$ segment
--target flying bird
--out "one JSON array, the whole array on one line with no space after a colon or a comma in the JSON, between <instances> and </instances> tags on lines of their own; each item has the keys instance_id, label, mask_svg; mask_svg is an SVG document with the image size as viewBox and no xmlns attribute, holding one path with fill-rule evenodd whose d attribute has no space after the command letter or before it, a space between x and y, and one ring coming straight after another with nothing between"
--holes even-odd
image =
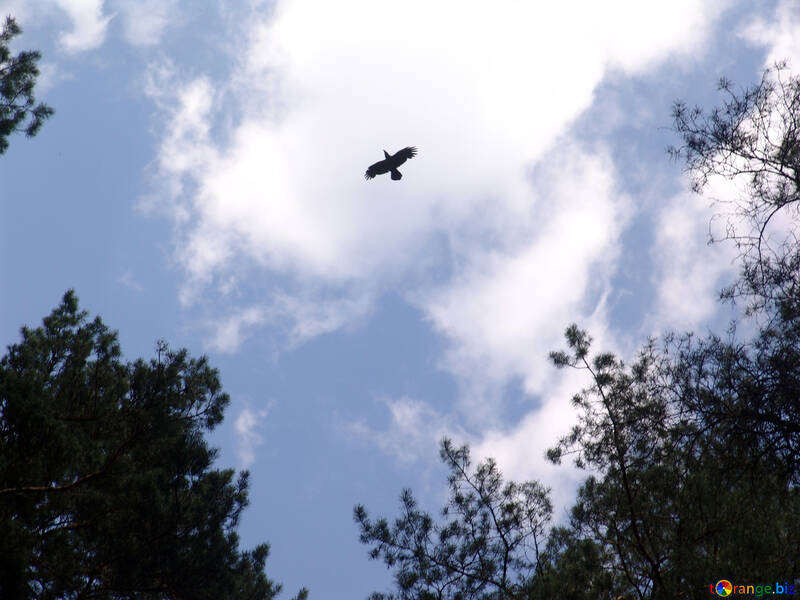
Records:
<instances>
[{"instance_id":1,"label":"flying bird","mask_svg":"<svg viewBox=\"0 0 800 600\"><path fill-rule=\"evenodd\" d=\"M365 179L371 179L380 174L391 172L391 180L401 180L402 174L396 169L407 160L414 157L417 153L417 147L406 147L390 156L384 149L384 159L370 166L365 173Z\"/></svg>"}]
</instances>

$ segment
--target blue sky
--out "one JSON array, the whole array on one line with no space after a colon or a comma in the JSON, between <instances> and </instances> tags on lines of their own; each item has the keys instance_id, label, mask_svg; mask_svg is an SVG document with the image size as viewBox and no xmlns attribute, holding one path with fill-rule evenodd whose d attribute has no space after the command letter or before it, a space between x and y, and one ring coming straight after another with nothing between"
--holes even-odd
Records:
<instances>
[{"instance_id":1,"label":"blue sky","mask_svg":"<svg viewBox=\"0 0 800 600\"><path fill-rule=\"evenodd\" d=\"M555 371L546 353L561 346L564 327L576 321L596 338L595 347L628 356L651 335L667 330L719 330L731 315L715 301L717 289L732 278L733 248L706 245L713 201L738 193L727 181L712 181L706 197L693 196L679 165L668 160L670 105L678 98L709 107L716 101L715 82L724 75L745 86L777 58L800 65L800 8L795 2L530 2L301 0L191 3L178 0L0 0L0 13L15 15L23 30L15 49L39 48L43 54L37 96L57 110L34 140L16 137L0 162L0 343L14 343L22 324L36 324L74 287L84 307L118 330L126 357L151 356L157 339L209 355L233 401L215 438L223 463L252 471L251 505L242 522L243 544L272 543L268 572L291 592L306 584L314 597L358 598L390 584L386 570L367 560L350 513L362 501L374 513L393 515L401 488L410 486L433 511L446 494L436 446L444 434L471 444L476 458L493 455L510 479L540 479L553 490L557 518L562 520L582 475L567 465L549 466L542 455L575 419L568 399L586 383L581 373ZM409 144L420 148L400 181L363 179L367 165Z\"/></svg>"}]
</instances>

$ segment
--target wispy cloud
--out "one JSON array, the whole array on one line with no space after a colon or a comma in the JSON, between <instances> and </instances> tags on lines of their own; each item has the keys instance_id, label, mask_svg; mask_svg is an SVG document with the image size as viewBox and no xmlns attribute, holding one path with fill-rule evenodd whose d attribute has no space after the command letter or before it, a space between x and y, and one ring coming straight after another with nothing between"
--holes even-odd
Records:
<instances>
[{"instance_id":1,"label":"wispy cloud","mask_svg":"<svg viewBox=\"0 0 800 600\"><path fill-rule=\"evenodd\" d=\"M213 333L209 345L216 350L223 352L236 352L243 342L257 330L259 325L270 324L274 326L277 332L281 332L288 347L293 348L309 339L334 331L364 316L372 307L371 297L366 293L352 297L337 297L325 302L313 297L290 296L282 292L276 292L269 304L261 304L235 310L211 321Z\"/></svg>"},{"instance_id":2,"label":"wispy cloud","mask_svg":"<svg viewBox=\"0 0 800 600\"><path fill-rule=\"evenodd\" d=\"M278 293L269 309L270 317L274 322L283 324L286 329L290 346L294 347L310 339L336 330L365 316L372 309L372 298L368 292L356 293L351 297L337 297L323 301L311 295L304 298Z\"/></svg>"},{"instance_id":3,"label":"wispy cloud","mask_svg":"<svg viewBox=\"0 0 800 600\"><path fill-rule=\"evenodd\" d=\"M57 23L59 44L69 54L78 54L98 49L103 45L110 32L112 22L119 23L125 41L135 46L156 46L161 42L164 34L170 27L184 21L180 9L180 0L52 0L0 0L0 15L12 14L25 29L35 22L51 21Z\"/></svg>"},{"instance_id":4,"label":"wispy cloud","mask_svg":"<svg viewBox=\"0 0 800 600\"><path fill-rule=\"evenodd\" d=\"M135 278L132 272L128 270L123 273L118 279L118 282L128 288L136 292L143 292L143 287Z\"/></svg>"},{"instance_id":5,"label":"wispy cloud","mask_svg":"<svg viewBox=\"0 0 800 600\"><path fill-rule=\"evenodd\" d=\"M216 350L223 352L232 352L238 350L247 335L247 331L252 331L252 328L264 322L266 318L264 309L258 307L252 307L238 311L218 322L213 324L214 332L213 337L210 341L210 346Z\"/></svg>"},{"instance_id":6,"label":"wispy cloud","mask_svg":"<svg viewBox=\"0 0 800 600\"><path fill-rule=\"evenodd\" d=\"M74 79L74 75L66 71L55 62L43 61L38 64L40 73L37 79L36 90L37 96L43 95L63 81Z\"/></svg>"},{"instance_id":7,"label":"wispy cloud","mask_svg":"<svg viewBox=\"0 0 800 600\"><path fill-rule=\"evenodd\" d=\"M440 414L423 401L407 397L392 399L386 398L382 400L389 412L389 422L386 428L376 428L361 420L344 424L343 429L348 436L354 436L378 448L386 454L403 463L409 464L421 459L428 460L436 454L436 447L442 437L449 435L454 428L448 424L446 417Z\"/></svg>"},{"instance_id":8,"label":"wispy cloud","mask_svg":"<svg viewBox=\"0 0 800 600\"><path fill-rule=\"evenodd\" d=\"M158 44L167 28L178 18L178 0L139 0L132 2L125 0L119 0L116 4L121 15L125 39L131 44L142 46L152 46Z\"/></svg>"},{"instance_id":9,"label":"wispy cloud","mask_svg":"<svg viewBox=\"0 0 800 600\"><path fill-rule=\"evenodd\" d=\"M59 38L59 42L67 52L76 53L94 49L101 45L105 40L108 24L114 16L104 14L104 0L54 0L55 4L66 13L72 25L71 31L62 33Z\"/></svg>"},{"instance_id":10,"label":"wispy cloud","mask_svg":"<svg viewBox=\"0 0 800 600\"><path fill-rule=\"evenodd\" d=\"M648 319L650 331L657 334L666 329L691 330L713 316L718 307L718 292L735 274L734 260L736 251L732 243L708 245L710 226L716 229L720 221L714 218L717 210L709 205L709 200L685 192L668 199L654 217L656 221L656 236L651 247L653 265L652 282L657 292L657 299ZM708 190L718 200L739 192L731 188L730 182L717 178L715 191Z\"/></svg>"},{"instance_id":11,"label":"wispy cloud","mask_svg":"<svg viewBox=\"0 0 800 600\"><path fill-rule=\"evenodd\" d=\"M772 67L775 62L788 59L792 68L796 71L800 68L800 6L795 0L781 0L777 4L771 17L758 16L747 24L742 31L742 36L750 42L767 48L767 54L765 58L765 67Z\"/></svg>"},{"instance_id":12,"label":"wispy cloud","mask_svg":"<svg viewBox=\"0 0 800 600\"><path fill-rule=\"evenodd\" d=\"M564 139L548 159L542 163L533 180L528 214L519 216L515 225L525 233L513 241L505 240L505 249L498 245L488 251L479 246L464 261L453 280L420 301L435 327L452 341L446 364L463 379L503 386L510 378L522 378L529 393L539 393L547 371L547 352L560 344L564 325L581 316L586 320L600 321L604 296L620 250L619 237L634 210L631 201L615 187L615 169L607 155L586 153ZM474 407L488 390L481 388L475 396L471 413L479 418L485 418Z\"/></svg>"},{"instance_id":13,"label":"wispy cloud","mask_svg":"<svg viewBox=\"0 0 800 600\"><path fill-rule=\"evenodd\" d=\"M556 520L563 521L574 497L574 492L585 473L580 471L567 459L560 465L554 465L545 458L546 451L557 443L561 436L568 432L575 420L575 411L570 402L571 396L589 383L583 371L552 371L548 379L548 390L526 416L516 423L487 428L472 435L457 425L455 419L434 409L422 400L406 397L382 399L388 414L388 425L376 426L361 420L346 423L341 427L347 436L362 440L404 465L411 465L419 461L428 462L437 454L437 447L442 438L449 437L458 444L469 443L475 462L491 457L495 459L508 480L538 480L552 489L552 499L557 510Z\"/></svg>"},{"instance_id":14,"label":"wispy cloud","mask_svg":"<svg viewBox=\"0 0 800 600\"><path fill-rule=\"evenodd\" d=\"M234 422L234 426L238 436L237 442L239 458L241 466L246 469L254 463L256 450L261 444L263 440L259 432L260 428L274 406L274 402L270 401L265 408L255 410L246 405L237 416Z\"/></svg>"},{"instance_id":15,"label":"wispy cloud","mask_svg":"<svg viewBox=\"0 0 800 600\"><path fill-rule=\"evenodd\" d=\"M560 465L554 465L545 458L546 451L555 446L560 438L569 432L576 419L575 409L571 405L571 397L589 383L585 371L570 370L557 372L553 370L548 378L548 390L540 396L538 406L517 423L489 429L472 441L474 456L479 459L489 456L496 459L506 478L512 480L537 480L551 488L551 496L555 509L556 521L566 520L568 508L572 505L575 491L585 475L566 457ZM596 349L602 348L605 341L601 338Z\"/></svg>"}]
</instances>

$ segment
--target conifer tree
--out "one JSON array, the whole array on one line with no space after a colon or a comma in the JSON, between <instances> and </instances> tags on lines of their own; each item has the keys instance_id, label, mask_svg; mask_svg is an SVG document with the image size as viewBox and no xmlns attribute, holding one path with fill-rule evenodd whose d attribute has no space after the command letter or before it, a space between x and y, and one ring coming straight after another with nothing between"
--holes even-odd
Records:
<instances>
[{"instance_id":1,"label":"conifer tree","mask_svg":"<svg viewBox=\"0 0 800 600\"><path fill-rule=\"evenodd\" d=\"M52 108L43 103L35 104L34 88L39 72L37 64L41 57L39 51L23 51L14 56L9 47L11 39L23 32L13 17L8 16L0 31L0 154L5 153L9 145L8 137L18 131L22 131L29 137L36 135L45 121L55 112Z\"/></svg>"}]
</instances>

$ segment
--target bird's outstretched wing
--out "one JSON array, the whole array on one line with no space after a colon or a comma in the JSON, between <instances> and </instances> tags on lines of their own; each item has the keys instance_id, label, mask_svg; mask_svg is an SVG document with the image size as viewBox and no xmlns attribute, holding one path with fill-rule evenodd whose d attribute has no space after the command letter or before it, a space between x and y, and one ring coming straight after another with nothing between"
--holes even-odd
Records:
<instances>
[{"instance_id":1,"label":"bird's outstretched wing","mask_svg":"<svg viewBox=\"0 0 800 600\"><path fill-rule=\"evenodd\" d=\"M398 166L403 163L407 160L413 158L417 153L417 147L406 147L394 154L392 158L395 160L395 165Z\"/></svg>"},{"instance_id":2,"label":"bird's outstretched wing","mask_svg":"<svg viewBox=\"0 0 800 600\"><path fill-rule=\"evenodd\" d=\"M366 171L365 175L365 179L373 179L376 175L383 174L390 171L392 167L389 163L389 159L385 159L370 166Z\"/></svg>"}]
</instances>

